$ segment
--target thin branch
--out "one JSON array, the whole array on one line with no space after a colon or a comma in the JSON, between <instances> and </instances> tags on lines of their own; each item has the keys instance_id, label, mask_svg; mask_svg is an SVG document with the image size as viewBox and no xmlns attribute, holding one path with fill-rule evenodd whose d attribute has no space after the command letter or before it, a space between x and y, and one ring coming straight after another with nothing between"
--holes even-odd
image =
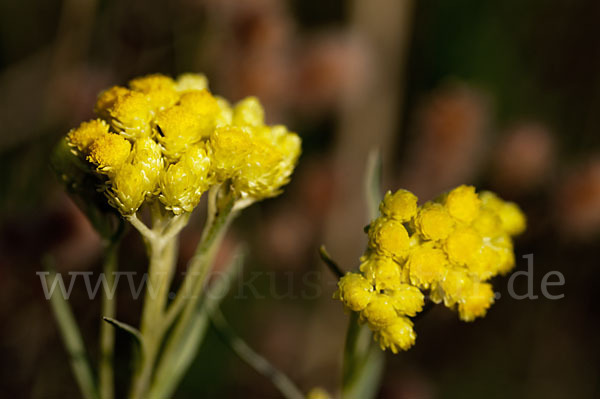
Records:
<instances>
[{"instance_id":1,"label":"thin branch","mask_svg":"<svg viewBox=\"0 0 600 399\"><path fill-rule=\"evenodd\" d=\"M55 290L50 299L50 304L57 322L63 342L69 355L71 367L83 396L86 399L98 399L98 392L92 370L87 355L82 337L68 302L61 294L61 291ZM47 277L47 285L51 287L55 284L56 273L48 267L50 272Z\"/></svg>"},{"instance_id":2,"label":"thin branch","mask_svg":"<svg viewBox=\"0 0 600 399\"><path fill-rule=\"evenodd\" d=\"M218 334L234 352L238 357L260 374L269 379L286 399L304 399L305 397L297 386L281 371L274 366L266 359L257 353L244 341L235 333L224 317L220 309L216 308L210 315L211 322Z\"/></svg>"},{"instance_id":3,"label":"thin branch","mask_svg":"<svg viewBox=\"0 0 600 399\"><path fill-rule=\"evenodd\" d=\"M142 222L137 216L138 215L134 213L133 215L127 217L127 220L139 231L142 236L149 240L151 240L155 239L155 233Z\"/></svg>"},{"instance_id":4,"label":"thin branch","mask_svg":"<svg viewBox=\"0 0 600 399\"><path fill-rule=\"evenodd\" d=\"M345 274L330 256L326 250L324 245L322 245L319 250L319 254L321 258L321 259L329 268L332 272L334 274L339 278L343 277Z\"/></svg>"}]
</instances>

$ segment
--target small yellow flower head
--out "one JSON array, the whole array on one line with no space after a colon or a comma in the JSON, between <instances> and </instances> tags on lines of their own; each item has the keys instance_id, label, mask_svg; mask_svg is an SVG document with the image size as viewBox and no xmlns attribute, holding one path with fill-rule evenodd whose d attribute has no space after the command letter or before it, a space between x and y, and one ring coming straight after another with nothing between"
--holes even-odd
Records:
<instances>
[{"instance_id":1,"label":"small yellow flower head","mask_svg":"<svg viewBox=\"0 0 600 399\"><path fill-rule=\"evenodd\" d=\"M477 232L483 236L493 237L503 231L502 223L498 215L494 212L488 209L482 209L478 216L474 219L471 225Z\"/></svg>"},{"instance_id":2,"label":"small yellow flower head","mask_svg":"<svg viewBox=\"0 0 600 399\"><path fill-rule=\"evenodd\" d=\"M185 73L178 76L176 83L176 87L177 91L182 92L196 90L201 90L208 89L208 80L205 75L201 74Z\"/></svg>"},{"instance_id":3,"label":"small yellow flower head","mask_svg":"<svg viewBox=\"0 0 600 399\"><path fill-rule=\"evenodd\" d=\"M221 107L217 99L207 90L197 90L193 91L189 91L182 94L180 100L180 105L198 116L202 118L207 118L214 122L214 121L221 112ZM211 132L206 132L205 137ZM214 126L209 126L210 130Z\"/></svg>"},{"instance_id":4,"label":"small yellow flower head","mask_svg":"<svg viewBox=\"0 0 600 399\"><path fill-rule=\"evenodd\" d=\"M383 349L391 349L393 353L409 349L414 343L416 337L409 317L414 317L423 310L426 297L435 304L440 304L457 311L461 320L470 321L483 316L494 301L493 287L486 281L497 275L509 272L515 265L511 235L517 234L525 228L525 219L519 208L515 204L503 201L494 194L487 192L476 194L474 187L462 185L435 200L417 208L417 198L407 191L388 192L379 207L380 216L371 223L368 230L369 245L361 259L360 273L353 273L351 278L361 282L363 288L353 298L361 298L361 302L353 307L345 303L348 309L360 312L360 322L366 322ZM335 297L343 300L340 289Z\"/></svg>"},{"instance_id":5,"label":"small yellow flower head","mask_svg":"<svg viewBox=\"0 0 600 399\"><path fill-rule=\"evenodd\" d=\"M153 188L157 186L159 177L164 167L164 161L160 147L155 141L150 138L140 138L134 143L132 154L132 160L133 164L139 167L143 171L147 186ZM149 190L154 192L154 189Z\"/></svg>"},{"instance_id":6,"label":"small yellow flower head","mask_svg":"<svg viewBox=\"0 0 600 399\"><path fill-rule=\"evenodd\" d=\"M481 248L479 252L475 254L471 262L467 266L469 273L481 281L485 281L498 274L502 265L501 250L485 243Z\"/></svg>"},{"instance_id":7,"label":"small yellow flower head","mask_svg":"<svg viewBox=\"0 0 600 399\"><path fill-rule=\"evenodd\" d=\"M454 227L454 222L443 205L436 203L426 203L419 211L414 222L416 229L425 239L432 240L438 240L445 239L452 231Z\"/></svg>"},{"instance_id":8,"label":"small yellow flower head","mask_svg":"<svg viewBox=\"0 0 600 399\"><path fill-rule=\"evenodd\" d=\"M129 82L130 89L146 94L150 107L153 112L160 111L176 104L179 99L179 94L176 90L175 82L169 77L159 74L154 74L134 79Z\"/></svg>"},{"instance_id":9,"label":"small yellow flower head","mask_svg":"<svg viewBox=\"0 0 600 399\"><path fill-rule=\"evenodd\" d=\"M399 222L393 219L379 218L372 222L369 231L369 245L377 252L384 256L400 259L405 258L409 250L409 237L406 228Z\"/></svg>"},{"instance_id":10,"label":"small yellow flower head","mask_svg":"<svg viewBox=\"0 0 600 399\"><path fill-rule=\"evenodd\" d=\"M224 126L217 127L211 136L209 142L212 150L215 170L220 181L232 180L232 187L239 198L246 198L261 199L278 194L281 187L288 182L301 151L301 143L299 137L281 126L253 128L249 127Z\"/></svg>"},{"instance_id":11,"label":"small yellow flower head","mask_svg":"<svg viewBox=\"0 0 600 399\"><path fill-rule=\"evenodd\" d=\"M223 126L215 129L210 138L209 143L212 149L214 166L220 180L223 181L234 177L239 171L249 156L253 141L251 130L233 126Z\"/></svg>"},{"instance_id":12,"label":"small yellow flower head","mask_svg":"<svg viewBox=\"0 0 600 399\"><path fill-rule=\"evenodd\" d=\"M395 219L401 222L407 222L417 214L417 196L406 190L401 189L392 194L390 190L386 193L384 198L380 205L380 210L381 214L389 218Z\"/></svg>"},{"instance_id":13,"label":"small yellow flower head","mask_svg":"<svg viewBox=\"0 0 600 399\"><path fill-rule=\"evenodd\" d=\"M395 289L399 287L401 282L400 277L401 272L400 267L392 258L373 255L367 258L360 266L360 270L368 281L372 283L377 290Z\"/></svg>"},{"instance_id":14,"label":"small yellow flower head","mask_svg":"<svg viewBox=\"0 0 600 399\"><path fill-rule=\"evenodd\" d=\"M99 116L107 120L110 120L110 110L113 106L117 99L123 97L131 91L124 87L118 86L114 86L100 93L98 97L94 108L94 112Z\"/></svg>"},{"instance_id":15,"label":"small yellow flower head","mask_svg":"<svg viewBox=\"0 0 600 399\"><path fill-rule=\"evenodd\" d=\"M221 97L215 96L219 108L219 112L216 121L216 126L231 125L233 120L233 110L231 106L227 100Z\"/></svg>"},{"instance_id":16,"label":"small yellow flower head","mask_svg":"<svg viewBox=\"0 0 600 399\"><path fill-rule=\"evenodd\" d=\"M409 275L411 284L425 289L429 288L432 284L437 282L443 279L447 270L448 264L448 260L445 253L440 249L427 245L422 245L411 252L406 265L409 271Z\"/></svg>"},{"instance_id":17,"label":"small yellow flower head","mask_svg":"<svg viewBox=\"0 0 600 399\"><path fill-rule=\"evenodd\" d=\"M449 269L445 278L440 285L440 287L443 291L443 298L445 305L450 307L464 298L470 291L473 281L463 269Z\"/></svg>"},{"instance_id":18,"label":"small yellow flower head","mask_svg":"<svg viewBox=\"0 0 600 399\"><path fill-rule=\"evenodd\" d=\"M172 211L176 214L180 214L184 212L192 212L198 203L203 193L209 188L210 182L208 176L210 165L210 159L203 147L199 146L195 146L186 153L181 158L177 163L171 164L161 176L160 181L160 187L161 193L159 198L166 208Z\"/></svg>"},{"instance_id":19,"label":"small yellow flower head","mask_svg":"<svg viewBox=\"0 0 600 399\"><path fill-rule=\"evenodd\" d=\"M414 316L423 309L424 303L424 295L417 287L407 284L401 284L393 290L386 292L391 298L394 307L398 313L408 316Z\"/></svg>"},{"instance_id":20,"label":"small yellow flower head","mask_svg":"<svg viewBox=\"0 0 600 399\"><path fill-rule=\"evenodd\" d=\"M239 126L260 126L264 124L264 110L258 99L255 97L248 97L236 104L233 110L233 124Z\"/></svg>"},{"instance_id":21,"label":"small yellow flower head","mask_svg":"<svg viewBox=\"0 0 600 399\"><path fill-rule=\"evenodd\" d=\"M89 154L87 159L92 163L96 165L98 170L104 172L108 172L113 171L121 167L128 158L131 151L131 144L126 139L119 135L111 133L106 133L95 139L89 147Z\"/></svg>"},{"instance_id":22,"label":"small yellow flower head","mask_svg":"<svg viewBox=\"0 0 600 399\"><path fill-rule=\"evenodd\" d=\"M87 154L89 147L93 141L102 136L108 134L109 130L108 124L104 121L100 119L97 119L81 123L79 127L71 130L67 135L68 144L72 147L76 148L81 154Z\"/></svg>"},{"instance_id":23,"label":"small yellow flower head","mask_svg":"<svg viewBox=\"0 0 600 399\"><path fill-rule=\"evenodd\" d=\"M449 192L445 198L445 204L449 214L454 218L461 222L469 223L476 218L479 212L481 202L478 196L475 192L475 188L471 186L462 185Z\"/></svg>"},{"instance_id":24,"label":"small yellow flower head","mask_svg":"<svg viewBox=\"0 0 600 399\"><path fill-rule=\"evenodd\" d=\"M395 355L401 350L405 351L414 345L416 338L416 334L413 328L413 324L407 317L397 317L393 322L393 323L376 331L375 330L374 339L379 342L381 349L384 350L389 348Z\"/></svg>"},{"instance_id":25,"label":"small yellow flower head","mask_svg":"<svg viewBox=\"0 0 600 399\"><path fill-rule=\"evenodd\" d=\"M490 245L494 248L499 257L498 263L496 267L497 273L504 274L508 273L514 268L515 264L515 257L511 238L507 235L503 235L493 239Z\"/></svg>"},{"instance_id":26,"label":"small yellow flower head","mask_svg":"<svg viewBox=\"0 0 600 399\"><path fill-rule=\"evenodd\" d=\"M109 111L112 126L120 133L129 138L145 137L149 136L151 132L150 123L153 115L151 104L147 96L139 92L131 91L121 96L117 97Z\"/></svg>"},{"instance_id":27,"label":"small yellow flower head","mask_svg":"<svg viewBox=\"0 0 600 399\"><path fill-rule=\"evenodd\" d=\"M179 105L167 109L159 113L154 122L157 130L156 139L163 147L166 156L172 159L178 159L190 146L199 142L211 132L213 125L210 119L203 119L191 109L187 107Z\"/></svg>"},{"instance_id":28,"label":"small yellow flower head","mask_svg":"<svg viewBox=\"0 0 600 399\"><path fill-rule=\"evenodd\" d=\"M168 89L175 90L175 83L172 78L161 74L151 74L145 76L136 78L130 81L129 85L132 90L134 90L146 93L154 91Z\"/></svg>"},{"instance_id":29,"label":"small yellow flower head","mask_svg":"<svg viewBox=\"0 0 600 399\"><path fill-rule=\"evenodd\" d=\"M117 171L111 181L112 185L108 191L106 192L110 203L121 212L125 216L133 214L137 211L144 201L147 195L152 188L148 186L144 173L141 167L132 164L126 163Z\"/></svg>"},{"instance_id":30,"label":"small yellow flower head","mask_svg":"<svg viewBox=\"0 0 600 399\"><path fill-rule=\"evenodd\" d=\"M506 202L502 207L499 213L500 218L502 222L503 229L510 235L517 235L521 233L525 230L526 226L526 220L524 215L518 206L514 203L510 202Z\"/></svg>"},{"instance_id":31,"label":"small yellow flower head","mask_svg":"<svg viewBox=\"0 0 600 399\"><path fill-rule=\"evenodd\" d=\"M463 227L452 232L445 241L444 246L445 251L451 261L459 265L467 265L473 262L482 245L482 238L474 229L467 227Z\"/></svg>"},{"instance_id":32,"label":"small yellow flower head","mask_svg":"<svg viewBox=\"0 0 600 399\"><path fill-rule=\"evenodd\" d=\"M472 321L476 318L485 316L488 308L493 304L495 296L491 284L485 283L473 283L470 288L458 306L459 315L460 319L467 322Z\"/></svg>"},{"instance_id":33,"label":"small yellow flower head","mask_svg":"<svg viewBox=\"0 0 600 399\"><path fill-rule=\"evenodd\" d=\"M338 283L338 289L336 292L335 297L340 299L349 310L356 311L360 311L366 308L366 307L374 296L373 287L364 277L357 273L348 273L342 277Z\"/></svg>"},{"instance_id":34,"label":"small yellow flower head","mask_svg":"<svg viewBox=\"0 0 600 399\"><path fill-rule=\"evenodd\" d=\"M368 304L361 314L362 319L377 328L381 328L390 325L398 316L394 306L392 298L390 296L383 294L375 293L372 297Z\"/></svg>"},{"instance_id":35,"label":"small yellow flower head","mask_svg":"<svg viewBox=\"0 0 600 399\"><path fill-rule=\"evenodd\" d=\"M493 193L489 192L482 192L480 195L482 201L483 207L496 213L499 217L501 221L503 230L510 235L517 235L523 232L526 227L526 218L518 206L511 202L505 202Z\"/></svg>"}]
</instances>

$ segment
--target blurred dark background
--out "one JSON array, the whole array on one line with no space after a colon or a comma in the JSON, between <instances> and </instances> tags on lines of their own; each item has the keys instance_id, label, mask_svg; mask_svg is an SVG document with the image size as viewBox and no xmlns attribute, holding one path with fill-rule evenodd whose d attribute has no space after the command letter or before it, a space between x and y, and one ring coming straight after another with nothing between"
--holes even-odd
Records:
<instances>
[{"instance_id":1,"label":"blurred dark background","mask_svg":"<svg viewBox=\"0 0 600 399\"><path fill-rule=\"evenodd\" d=\"M204 72L213 91L234 101L251 94L261 98L270 122L284 123L303 137L304 152L292 182L282 196L250 207L236 222L221 251L222 261L238 242L248 242L249 256L242 280L253 284L235 286L222 307L230 322L246 340L307 391L318 385L334 392L339 383L341 353L347 321L340 304L330 299L336 282L315 256L321 242L348 271L356 266L366 240L361 229L367 222L363 193L363 177L369 150L381 149L385 189L410 188L424 200L461 183L475 184L519 203L527 214L530 227L516 244L517 270L526 270L525 254L534 254L533 288L538 300L518 300L508 296L508 277L497 278L494 285L503 296L484 319L466 325L447 309L437 308L417 323L418 344L408 352L389 357L380 398L600 398L600 358L598 293L600 272L600 2L592 0L417 1L401 0L308 1L248 0L103 1L99 0L0 1L0 179L0 396L14 398L75 398L80 397L38 276L44 256L52 254L60 271L101 271L100 240L64 192L47 164L51 148L70 128L91 117L96 94L104 88L150 73ZM277 398L276 390L238 359L211 333L177 394L176 398ZM100 303L86 299L83 283L75 286L71 301L94 359ZM127 234L121 253L121 270L142 272L146 261L139 236ZM125 388L131 344L126 336L117 335L119 392ZM183 272L203 224L199 216L183 234L180 266ZM566 296L555 301L543 297L540 286L545 274L557 270L565 277L565 286L551 287L549 292ZM139 305L121 288L118 319L136 324ZM523 275L514 280L516 293L526 293L529 281Z\"/></svg>"}]
</instances>

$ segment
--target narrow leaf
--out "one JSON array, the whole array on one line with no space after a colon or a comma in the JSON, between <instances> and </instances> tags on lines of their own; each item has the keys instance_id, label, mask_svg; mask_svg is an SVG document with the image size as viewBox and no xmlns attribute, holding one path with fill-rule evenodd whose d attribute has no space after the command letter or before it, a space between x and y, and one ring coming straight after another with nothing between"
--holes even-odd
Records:
<instances>
[{"instance_id":1,"label":"narrow leaf","mask_svg":"<svg viewBox=\"0 0 600 399\"><path fill-rule=\"evenodd\" d=\"M66 299L62 296L60 290L55 290L50 298L50 304L57 322L62 339L69 356L70 364L76 380L85 399L98 399L98 393L95 380L85 348L83 340L69 304ZM56 277L56 273L50 269L47 277L47 284L51 287ZM48 258L45 262L51 262Z\"/></svg>"}]
</instances>

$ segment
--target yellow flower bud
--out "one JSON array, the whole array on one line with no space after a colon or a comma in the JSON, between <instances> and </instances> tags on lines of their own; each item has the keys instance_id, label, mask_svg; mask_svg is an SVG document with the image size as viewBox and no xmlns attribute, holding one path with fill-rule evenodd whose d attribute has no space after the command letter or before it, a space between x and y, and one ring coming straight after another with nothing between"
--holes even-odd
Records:
<instances>
[{"instance_id":1,"label":"yellow flower bud","mask_svg":"<svg viewBox=\"0 0 600 399\"><path fill-rule=\"evenodd\" d=\"M406 190L401 189L392 194L390 190L386 193L384 198L380 205L380 210L381 214L389 218L395 219L401 222L406 222L416 215L417 211L417 196Z\"/></svg>"},{"instance_id":2,"label":"yellow flower bud","mask_svg":"<svg viewBox=\"0 0 600 399\"><path fill-rule=\"evenodd\" d=\"M375 330L374 339L379 342L381 349L384 350L389 348L395 355L401 350L405 351L409 349L414 345L416 338L416 334L414 331L412 322L407 317L398 317L389 325L376 331Z\"/></svg>"},{"instance_id":3,"label":"yellow flower bud","mask_svg":"<svg viewBox=\"0 0 600 399\"><path fill-rule=\"evenodd\" d=\"M469 322L478 317L483 317L486 313L488 308L493 304L495 297L491 284L485 283L473 283L470 288L458 306L459 316L461 320Z\"/></svg>"},{"instance_id":4,"label":"yellow flower bud","mask_svg":"<svg viewBox=\"0 0 600 399\"><path fill-rule=\"evenodd\" d=\"M264 124L264 111L262 106L256 97L248 97L236 104L233 110L233 124L239 126L260 126Z\"/></svg>"},{"instance_id":5,"label":"yellow flower bud","mask_svg":"<svg viewBox=\"0 0 600 399\"><path fill-rule=\"evenodd\" d=\"M172 159L177 159L192 145L197 143L203 138L209 136L214 126L214 119L208 118L202 118L190 108L185 106L179 105L167 109L159 113L154 122L156 126L157 133L156 138L165 150L165 155Z\"/></svg>"},{"instance_id":6,"label":"yellow flower bud","mask_svg":"<svg viewBox=\"0 0 600 399\"><path fill-rule=\"evenodd\" d=\"M208 88L208 80L204 74L185 73L178 76L176 83L176 89L181 92L189 91L194 90L203 90Z\"/></svg>"},{"instance_id":7,"label":"yellow flower bud","mask_svg":"<svg viewBox=\"0 0 600 399\"><path fill-rule=\"evenodd\" d=\"M445 279L441 282L440 287L443 291L443 298L445 305L449 307L462 300L470 291L473 281L464 270L458 269L448 269Z\"/></svg>"},{"instance_id":8,"label":"yellow flower bud","mask_svg":"<svg viewBox=\"0 0 600 399\"><path fill-rule=\"evenodd\" d=\"M449 214L459 221L469 223L478 216L481 202L473 186L461 185L448 193L444 202Z\"/></svg>"},{"instance_id":9,"label":"yellow flower bud","mask_svg":"<svg viewBox=\"0 0 600 399\"><path fill-rule=\"evenodd\" d=\"M95 139L89 147L89 154L87 160L96 165L98 170L104 172L109 172L119 168L129 157L131 150L131 144L126 139L119 135L110 133L106 133Z\"/></svg>"},{"instance_id":10,"label":"yellow flower bud","mask_svg":"<svg viewBox=\"0 0 600 399\"><path fill-rule=\"evenodd\" d=\"M371 325L377 328L381 328L390 325L398 316L393 304L392 298L384 294L375 293L372 297L365 309L361 312L361 317Z\"/></svg>"},{"instance_id":11,"label":"yellow flower bud","mask_svg":"<svg viewBox=\"0 0 600 399\"><path fill-rule=\"evenodd\" d=\"M133 214L137 211L144 201L146 196L152 188L147 185L145 176L141 167L127 163L126 162L121 168L117 170L115 174L111 179L112 186L106 193L112 206L116 208L124 215L129 215Z\"/></svg>"},{"instance_id":12,"label":"yellow flower bud","mask_svg":"<svg viewBox=\"0 0 600 399\"><path fill-rule=\"evenodd\" d=\"M406 265L409 271L409 276L411 284L418 286L425 289L429 288L432 284L441 280L444 278L448 264L448 260L445 253L441 249L435 248L430 245L423 245L411 252Z\"/></svg>"},{"instance_id":13,"label":"yellow flower bud","mask_svg":"<svg viewBox=\"0 0 600 399\"><path fill-rule=\"evenodd\" d=\"M214 122L221 112L221 107L217 99L207 90L196 90L194 91L189 91L182 94L180 100L180 106L191 112L201 118L210 119L206 123L204 135L207 136L210 134L210 130L214 127Z\"/></svg>"},{"instance_id":14,"label":"yellow flower bud","mask_svg":"<svg viewBox=\"0 0 600 399\"><path fill-rule=\"evenodd\" d=\"M348 273L338 281L338 289L335 294L335 297L340 299L348 309L355 311L360 311L366 308L370 302L374 294L373 291L373 287L364 277L357 273Z\"/></svg>"},{"instance_id":15,"label":"yellow flower bud","mask_svg":"<svg viewBox=\"0 0 600 399\"><path fill-rule=\"evenodd\" d=\"M409 236L404 226L399 222L392 219L383 218L379 218L372 222L369 231L369 245L383 256L392 257L396 259L403 259L408 255L409 247Z\"/></svg>"},{"instance_id":16,"label":"yellow flower bud","mask_svg":"<svg viewBox=\"0 0 600 399\"><path fill-rule=\"evenodd\" d=\"M155 141L150 138L138 138L134 144L132 154L132 163L142 169L147 186L152 188L149 191L153 192L158 183L158 178L164 167L164 161L160 147Z\"/></svg>"},{"instance_id":17,"label":"yellow flower bud","mask_svg":"<svg viewBox=\"0 0 600 399\"><path fill-rule=\"evenodd\" d=\"M249 127L243 128L232 126L224 126L216 128L209 141L213 156L215 169L219 181L233 179L233 189L239 197L259 199L276 195L281 187L288 182L301 151L300 139L296 134L288 132L283 126L253 128Z\"/></svg>"},{"instance_id":18,"label":"yellow flower bud","mask_svg":"<svg viewBox=\"0 0 600 399\"><path fill-rule=\"evenodd\" d=\"M210 165L210 159L202 146L195 146L182 156L179 162L170 165L161 176L160 181L160 201L164 204L166 208L176 214L180 214L184 212L192 212L198 203L203 193L209 188L210 182L208 176Z\"/></svg>"},{"instance_id":19,"label":"yellow flower bud","mask_svg":"<svg viewBox=\"0 0 600 399\"><path fill-rule=\"evenodd\" d=\"M464 227L456 230L449 235L445 241L444 245L444 249L449 259L459 265L467 265L474 261L475 256L479 252L482 245L482 237L473 229L469 227Z\"/></svg>"},{"instance_id":20,"label":"yellow flower bud","mask_svg":"<svg viewBox=\"0 0 600 399\"><path fill-rule=\"evenodd\" d=\"M161 74L152 74L140 77L131 80L129 83L130 89L146 93L159 90L169 89L174 90L175 88L175 83L172 78Z\"/></svg>"},{"instance_id":21,"label":"yellow flower bud","mask_svg":"<svg viewBox=\"0 0 600 399\"><path fill-rule=\"evenodd\" d=\"M454 223L451 217L442 205L435 203L426 203L419 211L415 220L415 227L420 235L429 240L440 240L446 238L452 231L454 227Z\"/></svg>"},{"instance_id":22,"label":"yellow flower bud","mask_svg":"<svg viewBox=\"0 0 600 399\"><path fill-rule=\"evenodd\" d=\"M526 219L524 215L518 206L514 203L510 202L505 202L499 211L499 215L502 222L502 226L504 230L510 235L517 235L521 233L525 230L526 226Z\"/></svg>"},{"instance_id":23,"label":"yellow flower bud","mask_svg":"<svg viewBox=\"0 0 600 399\"><path fill-rule=\"evenodd\" d=\"M498 215L494 212L488 209L482 209L478 216L474 219L471 225L477 232L483 236L488 237L493 237L497 235L502 233L502 224L500 219Z\"/></svg>"},{"instance_id":24,"label":"yellow flower bud","mask_svg":"<svg viewBox=\"0 0 600 399\"><path fill-rule=\"evenodd\" d=\"M382 257L374 255L367 258L360 266L360 270L368 281L372 283L376 288L377 290L394 289L400 286L400 272L401 274L400 266L389 257Z\"/></svg>"},{"instance_id":25,"label":"yellow flower bud","mask_svg":"<svg viewBox=\"0 0 600 399\"><path fill-rule=\"evenodd\" d=\"M394 307L398 313L408 316L414 316L421 311L424 305L424 295L418 288L407 284L401 284L394 289L386 292L390 297Z\"/></svg>"},{"instance_id":26,"label":"yellow flower bud","mask_svg":"<svg viewBox=\"0 0 600 399\"><path fill-rule=\"evenodd\" d=\"M233 111L228 101L222 97L216 96L215 98L219 107L219 111L218 115L216 119L216 126L228 125L232 124L233 116Z\"/></svg>"},{"instance_id":27,"label":"yellow flower bud","mask_svg":"<svg viewBox=\"0 0 600 399\"><path fill-rule=\"evenodd\" d=\"M498 263L497 268L498 273L502 274L506 274L514 268L515 264L515 259L513 247L511 238L507 235L502 235L493 239L490 244L497 252L499 259Z\"/></svg>"},{"instance_id":28,"label":"yellow flower bud","mask_svg":"<svg viewBox=\"0 0 600 399\"><path fill-rule=\"evenodd\" d=\"M151 131L150 122L153 115L152 108L147 96L142 93L134 91L130 91L117 97L109 111L112 126L123 135L129 138L146 137L150 135Z\"/></svg>"},{"instance_id":29,"label":"yellow flower bud","mask_svg":"<svg viewBox=\"0 0 600 399\"><path fill-rule=\"evenodd\" d=\"M124 87L114 86L106 90L105 90L99 94L94 108L94 112L99 116L105 119L110 120L110 110L113 106L117 99L122 97L130 92L130 90Z\"/></svg>"},{"instance_id":30,"label":"yellow flower bud","mask_svg":"<svg viewBox=\"0 0 600 399\"><path fill-rule=\"evenodd\" d=\"M70 146L75 148L80 152L87 155L89 147L93 141L102 136L108 134L109 130L108 124L104 121L100 119L96 119L90 121L81 123L79 127L71 130L67 135L67 141Z\"/></svg>"},{"instance_id":31,"label":"yellow flower bud","mask_svg":"<svg viewBox=\"0 0 600 399\"><path fill-rule=\"evenodd\" d=\"M468 264L468 270L470 274L475 276L478 280L483 281L489 279L497 274L498 274L502 259L499 250L495 249L489 245L485 244L481 248L479 252L475 254L473 261Z\"/></svg>"}]
</instances>

